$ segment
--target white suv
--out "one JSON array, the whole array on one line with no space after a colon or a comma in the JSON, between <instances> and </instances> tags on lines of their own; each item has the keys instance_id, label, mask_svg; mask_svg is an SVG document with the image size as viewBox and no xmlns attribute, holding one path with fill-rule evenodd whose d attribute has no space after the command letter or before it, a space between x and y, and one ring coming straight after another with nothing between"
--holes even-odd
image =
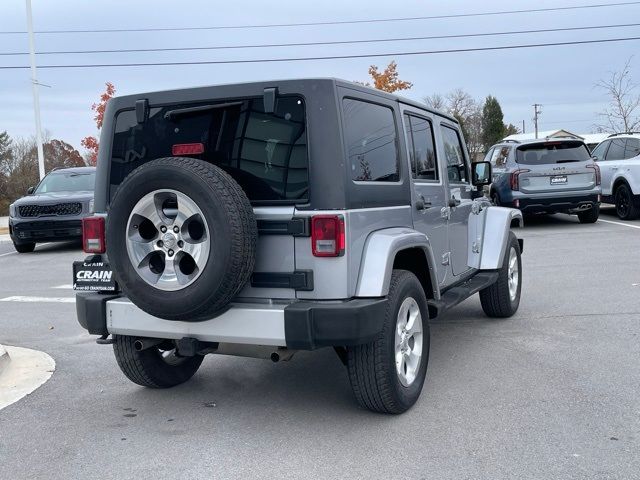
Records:
<instances>
[{"instance_id":1,"label":"white suv","mask_svg":"<svg viewBox=\"0 0 640 480\"><path fill-rule=\"evenodd\" d=\"M626 133L614 134L599 144L592 152L600 167L602 178L602 202L615 204L617 214L621 219L628 220L640 217L640 133Z\"/></svg>"}]
</instances>

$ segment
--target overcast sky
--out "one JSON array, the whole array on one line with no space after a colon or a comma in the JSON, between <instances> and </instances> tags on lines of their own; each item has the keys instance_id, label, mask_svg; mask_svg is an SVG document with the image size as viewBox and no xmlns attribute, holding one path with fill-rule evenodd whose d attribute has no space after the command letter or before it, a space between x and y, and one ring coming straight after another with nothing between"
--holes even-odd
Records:
<instances>
[{"instance_id":1,"label":"overcast sky","mask_svg":"<svg viewBox=\"0 0 640 480\"><path fill-rule=\"evenodd\" d=\"M480 99L490 94L499 98L506 120L521 127L524 119L527 131L532 131L533 102L543 104L540 130L564 128L577 133L590 133L607 98L593 85L613 70L617 70L640 48L640 41L485 52L275 63L127 68L39 69L38 82L51 86L40 88L43 127L55 138L63 139L80 149L80 138L95 133L90 106L103 90L105 81L112 81L120 94L193 86L266 79L319 76L367 81L367 69L372 63L383 66L395 58L402 78L415 84L405 95L415 99L460 87ZM608 3L602 0L472 1L368 0L278 1L266 2L262 0L222 2L205 1L125 0L33 0L34 30L181 27L334 21L440 15ZM207 46L325 41L460 34L618 24L640 22L640 4L602 8L432 20L303 27L157 32L36 34L36 51ZM185 61L337 55L431 50L640 36L640 26L598 30L374 44L177 52L38 55L37 64L115 63ZM7 130L11 136L29 136L35 132L29 70L0 70L0 131ZM26 30L25 0L0 0L0 31ZM0 52L28 52L27 34L0 34ZM0 56L0 65L30 65L28 56ZM640 84L640 55L632 60L632 73Z\"/></svg>"}]
</instances>

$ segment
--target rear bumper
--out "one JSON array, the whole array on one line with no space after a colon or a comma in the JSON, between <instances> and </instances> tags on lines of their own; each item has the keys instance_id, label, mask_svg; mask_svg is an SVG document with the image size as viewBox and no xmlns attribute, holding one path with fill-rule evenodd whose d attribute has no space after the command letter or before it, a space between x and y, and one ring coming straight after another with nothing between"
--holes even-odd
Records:
<instances>
[{"instance_id":1,"label":"rear bumper","mask_svg":"<svg viewBox=\"0 0 640 480\"><path fill-rule=\"evenodd\" d=\"M514 207L519 208L522 212L529 213L552 212L559 212L578 211L582 209L587 209L592 208L600 204L599 194L583 194L585 195L546 197L521 197L514 200Z\"/></svg>"},{"instance_id":2,"label":"rear bumper","mask_svg":"<svg viewBox=\"0 0 640 480\"><path fill-rule=\"evenodd\" d=\"M112 334L177 340L187 337L209 342L278 346L299 350L311 350L322 347L356 345L371 342L382 329L387 302L387 298L355 299L337 302L296 302L288 304L233 303L226 311L214 318L198 322L171 321L154 317L141 310L125 297L114 295L81 292L76 294L76 305L79 324L91 334L102 335Z\"/></svg>"},{"instance_id":3,"label":"rear bumper","mask_svg":"<svg viewBox=\"0 0 640 480\"><path fill-rule=\"evenodd\" d=\"M12 239L17 244L24 243L39 242L60 241L80 239L82 236L82 218L75 217L74 219L61 220L57 219L45 220L46 219L30 220L10 219L9 224L9 232Z\"/></svg>"}]
</instances>

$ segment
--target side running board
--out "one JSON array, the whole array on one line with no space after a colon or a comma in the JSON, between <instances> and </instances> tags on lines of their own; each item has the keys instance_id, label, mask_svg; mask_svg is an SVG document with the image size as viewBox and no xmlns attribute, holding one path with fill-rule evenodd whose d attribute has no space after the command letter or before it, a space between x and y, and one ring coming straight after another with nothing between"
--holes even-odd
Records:
<instances>
[{"instance_id":1,"label":"side running board","mask_svg":"<svg viewBox=\"0 0 640 480\"><path fill-rule=\"evenodd\" d=\"M478 273L469 279L461 283L451 287L443 292L439 300L428 300L429 309L431 318L434 318L455 306L474 294L496 282L498 278L498 271L486 271Z\"/></svg>"}]
</instances>

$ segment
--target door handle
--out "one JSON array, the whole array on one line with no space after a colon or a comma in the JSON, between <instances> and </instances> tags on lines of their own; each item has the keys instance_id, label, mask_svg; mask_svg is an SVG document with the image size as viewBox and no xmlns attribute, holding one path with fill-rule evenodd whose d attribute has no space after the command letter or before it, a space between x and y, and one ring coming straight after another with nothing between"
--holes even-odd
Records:
<instances>
[{"instance_id":1,"label":"door handle","mask_svg":"<svg viewBox=\"0 0 640 480\"><path fill-rule=\"evenodd\" d=\"M419 210L424 210L430 208L432 205L431 201L426 201L423 195L422 194L418 194L418 199L415 204L416 209Z\"/></svg>"},{"instance_id":2,"label":"door handle","mask_svg":"<svg viewBox=\"0 0 640 480\"><path fill-rule=\"evenodd\" d=\"M448 203L448 206L453 208L459 205L460 205L461 201L460 200L455 198L456 197L451 197Z\"/></svg>"}]
</instances>

